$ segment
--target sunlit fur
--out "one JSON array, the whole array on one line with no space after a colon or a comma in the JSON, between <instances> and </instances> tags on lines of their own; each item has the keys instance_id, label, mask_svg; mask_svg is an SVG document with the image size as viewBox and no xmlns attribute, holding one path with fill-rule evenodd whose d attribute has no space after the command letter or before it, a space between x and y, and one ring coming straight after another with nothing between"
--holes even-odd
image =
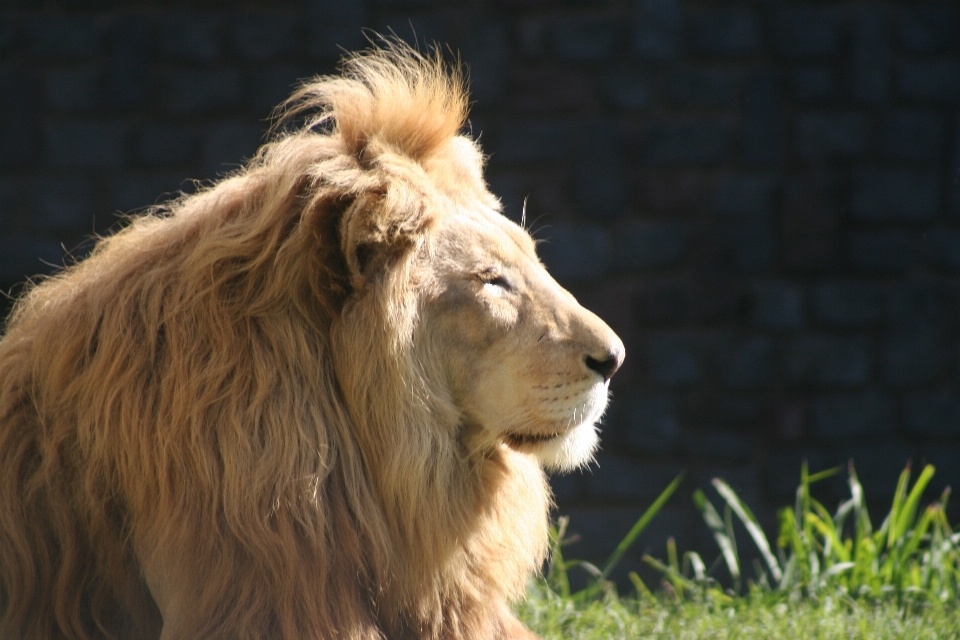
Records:
<instances>
[{"instance_id":1,"label":"sunlit fur","mask_svg":"<svg viewBox=\"0 0 960 640\"><path fill-rule=\"evenodd\" d=\"M499 215L481 179L481 156L472 142L459 136L468 104L461 80L437 59L391 45L347 60L342 76L312 80L288 103L283 128L241 172L132 220L122 231L100 241L90 257L35 286L18 301L0 345L0 638L350 639L531 637L507 608L545 557L549 495L537 456L507 447L489 424L480 438L466 426L448 377L465 373L444 369L454 347L436 340L422 317L440 324L444 280L454 267L440 240L461 233L448 223L458 209ZM593 415L579 437L589 437L606 401L606 382L585 372ZM590 446L559 466L580 465L592 450ZM431 256L448 259L446 271L432 268Z\"/></svg>"}]
</instances>

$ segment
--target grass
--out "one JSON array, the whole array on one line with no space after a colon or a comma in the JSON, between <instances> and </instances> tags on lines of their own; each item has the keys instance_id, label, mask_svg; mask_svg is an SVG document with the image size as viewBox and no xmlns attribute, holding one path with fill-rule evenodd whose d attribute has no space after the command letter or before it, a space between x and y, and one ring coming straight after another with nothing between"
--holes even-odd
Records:
<instances>
[{"instance_id":1,"label":"grass","mask_svg":"<svg viewBox=\"0 0 960 640\"><path fill-rule=\"evenodd\" d=\"M662 584L653 591L632 571L633 593L622 597L608 578L620 559L679 486L682 476L678 476L645 512L602 567L563 558L567 520L561 517L554 530L551 557L543 576L530 588L528 599L517 608L522 620L545 638L960 638L960 535L953 532L946 515L949 488L935 501L921 510L920 501L936 470L926 465L911 487L909 465L901 474L887 515L875 529L867 509L864 491L851 462L847 471L850 496L832 513L811 495L810 485L841 472L841 467L810 474L804 464L794 506L779 511L779 535L772 545L753 514L729 485L719 478L712 483L722 502L720 511L700 489L693 494L694 503L718 545L718 559L709 565L694 551L679 554L673 541L668 541L665 560L644 555L644 560L662 574ZM742 524L759 557L746 577L733 522ZM593 577L585 588L571 593L568 571L576 566L584 569ZM731 579L724 585L714 576L722 566Z\"/></svg>"},{"instance_id":2,"label":"grass","mask_svg":"<svg viewBox=\"0 0 960 640\"><path fill-rule=\"evenodd\" d=\"M532 587L525 602L518 609L519 616L530 628L547 640L609 640L622 638L679 639L697 640L710 638L739 640L780 638L817 639L934 639L943 640L960 638L960 615L942 609L910 612L890 606L842 602L829 599L816 603L807 601L775 604L749 597L740 598L735 603L725 604L689 600L677 602L658 600L649 603L634 597L619 598L607 595L588 601L575 601L563 598L540 583Z\"/></svg>"}]
</instances>

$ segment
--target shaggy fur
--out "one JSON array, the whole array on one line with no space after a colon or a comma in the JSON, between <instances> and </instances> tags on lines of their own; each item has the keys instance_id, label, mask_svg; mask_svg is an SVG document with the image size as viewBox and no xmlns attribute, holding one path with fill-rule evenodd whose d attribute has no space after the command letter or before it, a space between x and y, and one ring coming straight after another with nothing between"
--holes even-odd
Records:
<instances>
[{"instance_id":1,"label":"shaggy fur","mask_svg":"<svg viewBox=\"0 0 960 640\"><path fill-rule=\"evenodd\" d=\"M571 466L588 459L595 441L593 426L606 400L606 380L623 357L619 341L541 274L528 236L501 218L480 176L481 158L472 141L458 136L468 104L462 81L436 59L393 46L347 59L343 76L309 82L287 105L286 115L308 120L304 127L276 135L243 170L194 195L186 196L131 221L121 232L100 241L90 257L32 288L17 304L0 345L0 638L337 639L529 637L507 607L545 556L549 497L540 463ZM560 427L515 411L518 426L499 426L487 415L486 386L469 384L477 361L497 378L507 339L521 318L546 317L529 345L572 344L567 327L577 325L588 336L569 349L572 375L552 372L551 391L576 382L577 393L549 398ZM485 250L503 240L504 270L522 262L511 288L489 275ZM486 268L477 278L457 276L467 255ZM537 382L530 393L547 390L546 374L517 370ZM541 439L555 444L555 463L537 453ZM601 353L584 368L582 351ZM598 362L613 363L597 377Z\"/></svg>"}]
</instances>

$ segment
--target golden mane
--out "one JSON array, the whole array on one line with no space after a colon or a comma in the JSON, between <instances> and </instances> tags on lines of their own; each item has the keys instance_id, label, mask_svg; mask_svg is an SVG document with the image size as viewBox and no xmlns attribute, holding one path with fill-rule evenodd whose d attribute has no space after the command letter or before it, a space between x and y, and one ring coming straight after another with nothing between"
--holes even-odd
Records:
<instances>
[{"instance_id":1,"label":"golden mane","mask_svg":"<svg viewBox=\"0 0 960 640\"><path fill-rule=\"evenodd\" d=\"M278 126L304 113L316 113L307 120L307 128L318 129L329 125L333 133L341 138L348 152L360 156L372 137L410 158L420 160L430 156L456 136L466 120L468 105L467 93L459 66L450 69L436 51L427 57L399 44L391 44L374 55L360 53L347 56L342 63L342 76L305 83L278 111Z\"/></svg>"},{"instance_id":2,"label":"golden mane","mask_svg":"<svg viewBox=\"0 0 960 640\"><path fill-rule=\"evenodd\" d=\"M90 257L33 287L18 301L0 347L0 638L158 638L161 612L202 611L164 632L164 638L322 638L430 637L495 637L507 616L490 612L523 591L525 577L543 560L548 492L539 466L521 455L471 466L448 435L458 417L434 374L412 354L418 275L408 256L438 214L427 175L431 159L448 153L467 113L462 77L447 70L438 56L424 57L398 45L348 58L343 77L318 78L304 85L287 104L283 121L317 110L300 129L275 135L242 170L199 192L166 203L99 242ZM377 260L390 266L372 276Z\"/></svg>"}]
</instances>

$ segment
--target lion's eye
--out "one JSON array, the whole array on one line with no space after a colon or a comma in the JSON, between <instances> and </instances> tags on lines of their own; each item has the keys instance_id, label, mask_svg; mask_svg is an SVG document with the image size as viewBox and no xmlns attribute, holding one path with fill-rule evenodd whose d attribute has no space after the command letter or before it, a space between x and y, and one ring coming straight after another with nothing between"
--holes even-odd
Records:
<instances>
[{"instance_id":1,"label":"lion's eye","mask_svg":"<svg viewBox=\"0 0 960 640\"><path fill-rule=\"evenodd\" d=\"M497 276L485 282L486 286L487 285L495 286L509 290L511 288L510 284L506 278L502 276Z\"/></svg>"},{"instance_id":2,"label":"lion's eye","mask_svg":"<svg viewBox=\"0 0 960 640\"><path fill-rule=\"evenodd\" d=\"M493 287L508 291L512 291L512 286L509 280L501 274L493 271L481 273L480 278L485 287Z\"/></svg>"}]
</instances>

